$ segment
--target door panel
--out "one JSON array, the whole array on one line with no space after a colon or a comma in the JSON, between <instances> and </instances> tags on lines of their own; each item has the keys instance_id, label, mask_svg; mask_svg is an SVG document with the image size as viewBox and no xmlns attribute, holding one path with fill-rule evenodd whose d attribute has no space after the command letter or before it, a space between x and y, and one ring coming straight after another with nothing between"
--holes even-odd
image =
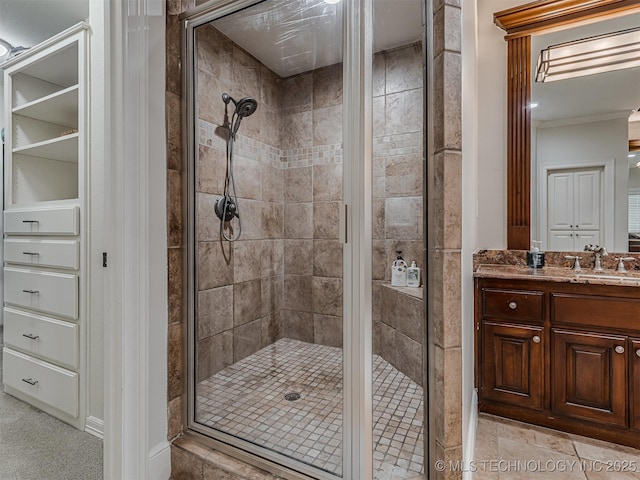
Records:
<instances>
[{"instance_id":1,"label":"door panel","mask_svg":"<svg viewBox=\"0 0 640 480\"><path fill-rule=\"evenodd\" d=\"M635 430L640 430L640 339L631 339L630 343L632 350L629 352L631 376L630 382L631 394L630 400L631 410L631 428Z\"/></svg>"},{"instance_id":2,"label":"door panel","mask_svg":"<svg viewBox=\"0 0 640 480\"><path fill-rule=\"evenodd\" d=\"M482 398L530 408L542 409L543 403L544 372L543 349L543 327L516 325L508 325L485 322L483 326L482 336L484 357L482 361L483 377Z\"/></svg>"},{"instance_id":3,"label":"door panel","mask_svg":"<svg viewBox=\"0 0 640 480\"><path fill-rule=\"evenodd\" d=\"M551 230L564 230L573 228L574 222L573 201L574 203L574 183L572 173L550 173L548 177L548 228Z\"/></svg>"},{"instance_id":4,"label":"door panel","mask_svg":"<svg viewBox=\"0 0 640 480\"><path fill-rule=\"evenodd\" d=\"M552 410L557 413L604 423L624 426L626 422L626 338L621 336L587 334L589 333L552 330Z\"/></svg>"},{"instance_id":5,"label":"door panel","mask_svg":"<svg viewBox=\"0 0 640 480\"><path fill-rule=\"evenodd\" d=\"M601 206L600 183L601 174L599 169L590 171L575 172L574 191L575 198L574 205L574 225L581 229L598 230L600 227L600 216Z\"/></svg>"}]
</instances>

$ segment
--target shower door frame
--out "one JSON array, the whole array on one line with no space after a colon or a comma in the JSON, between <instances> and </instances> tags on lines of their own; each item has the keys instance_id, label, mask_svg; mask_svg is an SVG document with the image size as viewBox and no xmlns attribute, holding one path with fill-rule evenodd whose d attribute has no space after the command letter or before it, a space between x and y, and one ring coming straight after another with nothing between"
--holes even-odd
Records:
<instances>
[{"instance_id":1,"label":"shower door frame","mask_svg":"<svg viewBox=\"0 0 640 480\"><path fill-rule=\"evenodd\" d=\"M195 422L195 306L194 302L195 282L195 146L196 133L194 87L190 72L194 72L195 62L194 36L196 27L261 2L254 0L213 0L182 14L183 102L183 122L187 200L185 204L187 247L185 294L187 309L187 333L185 337L187 398L185 413L187 431L219 450L241 460L289 478L300 478L368 480L373 474L372 367L373 362L372 341L372 135L373 0L350 0L343 2L343 194L340 216L340 240L343 244L343 464L342 478L303 463L292 458Z\"/></svg>"}]
</instances>

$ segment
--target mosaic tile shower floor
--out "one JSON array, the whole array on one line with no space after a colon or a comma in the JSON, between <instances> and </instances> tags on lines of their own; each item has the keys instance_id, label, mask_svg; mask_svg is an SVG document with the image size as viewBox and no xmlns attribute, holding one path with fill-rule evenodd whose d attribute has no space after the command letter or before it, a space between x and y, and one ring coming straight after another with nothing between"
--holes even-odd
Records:
<instances>
[{"instance_id":1,"label":"mosaic tile shower floor","mask_svg":"<svg viewBox=\"0 0 640 480\"><path fill-rule=\"evenodd\" d=\"M231 435L239 437L332 473L340 474L342 470L342 349L307 343L289 339L282 339L199 383L197 391L196 421ZM373 378L374 410L373 414L374 468L376 480L401 480L423 478L423 389L375 354ZM300 392L301 398L296 401L288 401L283 397L289 392Z\"/></svg>"}]
</instances>

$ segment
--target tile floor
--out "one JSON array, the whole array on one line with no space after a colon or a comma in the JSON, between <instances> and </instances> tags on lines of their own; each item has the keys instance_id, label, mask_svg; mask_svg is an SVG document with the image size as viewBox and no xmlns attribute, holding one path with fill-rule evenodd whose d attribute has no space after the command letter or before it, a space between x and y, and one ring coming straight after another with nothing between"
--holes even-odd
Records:
<instances>
[{"instance_id":1,"label":"tile floor","mask_svg":"<svg viewBox=\"0 0 640 480\"><path fill-rule=\"evenodd\" d=\"M631 480L640 479L640 450L523 423L486 414L479 414L475 451L475 469L474 480L622 480Z\"/></svg>"},{"instance_id":2,"label":"tile floor","mask_svg":"<svg viewBox=\"0 0 640 480\"><path fill-rule=\"evenodd\" d=\"M196 421L330 472L340 474L342 470L342 349L287 339L282 339L202 381L197 387ZM374 400L374 467L376 480L403 480L423 478L423 389L378 356L374 356L373 388ZM289 392L298 392L302 396L298 401L288 401L283 397Z\"/></svg>"}]
</instances>

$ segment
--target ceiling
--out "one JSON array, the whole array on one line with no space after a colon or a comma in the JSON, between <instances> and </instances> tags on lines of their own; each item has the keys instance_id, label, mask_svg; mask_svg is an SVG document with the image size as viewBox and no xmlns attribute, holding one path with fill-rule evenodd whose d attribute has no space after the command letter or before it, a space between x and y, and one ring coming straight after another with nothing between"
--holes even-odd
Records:
<instances>
[{"instance_id":1,"label":"ceiling","mask_svg":"<svg viewBox=\"0 0 640 480\"><path fill-rule=\"evenodd\" d=\"M213 25L238 45L246 50L281 77L286 77L341 62L342 58L342 1L332 5L322 0L268 0L241 11L214 21ZM422 0L374 0L374 51L389 49L418 41L422 39Z\"/></svg>"},{"instance_id":2,"label":"ceiling","mask_svg":"<svg viewBox=\"0 0 640 480\"><path fill-rule=\"evenodd\" d=\"M88 17L90 0L0 0L0 37L14 46L32 47L71 26Z\"/></svg>"},{"instance_id":3,"label":"ceiling","mask_svg":"<svg viewBox=\"0 0 640 480\"><path fill-rule=\"evenodd\" d=\"M640 68L629 69L546 83L538 83L532 80L532 90L531 101L539 104L532 110L532 119L540 121L554 121L585 117L629 115L632 110L640 108ZM640 26L640 12L620 17L547 34L532 37L532 65L534 73L538 56L542 48L572 40L586 38L597 35Z\"/></svg>"}]
</instances>

